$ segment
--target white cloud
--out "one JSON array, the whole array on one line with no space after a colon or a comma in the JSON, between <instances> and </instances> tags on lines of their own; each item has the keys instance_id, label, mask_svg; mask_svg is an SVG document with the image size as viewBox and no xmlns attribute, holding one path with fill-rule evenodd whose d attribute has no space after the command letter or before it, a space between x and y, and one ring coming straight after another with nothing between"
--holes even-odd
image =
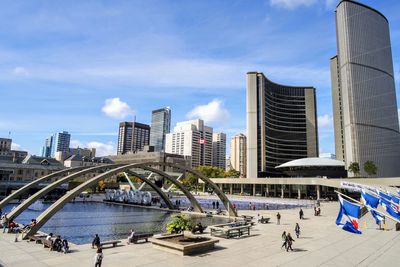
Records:
<instances>
[{"instance_id":1,"label":"white cloud","mask_svg":"<svg viewBox=\"0 0 400 267\"><path fill-rule=\"evenodd\" d=\"M193 110L186 114L186 117L190 119L196 119L198 118L204 120L206 124L207 123L225 124L229 118L229 112L225 109L223 104L221 100L215 99L214 100L205 105L200 105L196 106Z\"/></svg>"},{"instance_id":2,"label":"white cloud","mask_svg":"<svg viewBox=\"0 0 400 267\"><path fill-rule=\"evenodd\" d=\"M93 141L91 143L90 141L87 145L88 148L95 148L96 150L96 156L102 156L115 155L116 153L116 148L115 150L114 145L112 142L104 143Z\"/></svg>"},{"instance_id":3,"label":"white cloud","mask_svg":"<svg viewBox=\"0 0 400 267\"><path fill-rule=\"evenodd\" d=\"M12 142L11 147L12 150L22 150L22 146L16 143Z\"/></svg>"},{"instance_id":4,"label":"white cloud","mask_svg":"<svg viewBox=\"0 0 400 267\"><path fill-rule=\"evenodd\" d=\"M301 6L310 6L318 2L316 1L318 0L270 0L271 7L272 6L274 6L284 8L291 10L295 9Z\"/></svg>"},{"instance_id":5,"label":"white cloud","mask_svg":"<svg viewBox=\"0 0 400 267\"><path fill-rule=\"evenodd\" d=\"M332 128L333 126L333 117L331 115L327 114L323 115L318 117L318 126L322 128Z\"/></svg>"},{"instance_id":6,"label":"white cloud","mask_svg":"<svg viewBox=\"0 0 400 267\"><path fill-rule=\"evenodd\" d=\"M13 72L14 75L21 76L26 76L30 73L23 67L18 67L20 66L16 67L15 67L12 72Z\"/></svg>"},{"instance_id":7,"label":"white cloud","mask_svg":"<svg viewBox=\"0 0 400 267\"><path fill-rule=\"evenodd\" d=\"M118 98L113 98L109 99L106 99L105 104L102 108L102 112L104 113L108 116L112 118L119 119L123 119L129 116L133 116L134 112L127 103L122 101Z\"/></svg>"},{"instance_id":8,"label":"white cloud","mask_svg":"<svg viewBox=\"0 0 400 267\"><path fill-rule=\"evenodd\" d=\"M70 143L70 147L77 148L75 147L86 148L95 148L96 150L96 156L103 156L114 155L116 154L116 150L113 142L110 142L104 143L96 141L91 141L86 143L78 140L71 140Z\"/></svg>"}]
</instances>

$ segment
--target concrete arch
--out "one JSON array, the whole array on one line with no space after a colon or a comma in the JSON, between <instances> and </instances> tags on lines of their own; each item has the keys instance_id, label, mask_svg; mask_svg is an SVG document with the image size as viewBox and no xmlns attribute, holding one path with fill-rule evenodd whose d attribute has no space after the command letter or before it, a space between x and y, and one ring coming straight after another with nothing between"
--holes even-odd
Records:
<instances>
[{"instance_id":1,"label":"concrete arch","mask_svg":"<svg viewBox=\"0 0 400 267\"><path fill-rule=\"evenodd\" d=\"M12 200L18 197L30 189L42 182L44 182L55 177L60 176L66 173L77 171L87 168L89 168L85 166L78 166L80 167L75 167L61 170L44 176L29 183L14 192L5 198L0 202L0 208L2 208Z\"/></svg>"},{"instance_id":2,"label":"concrete arch","mask_svg":"<svg viewBox=\"0 0 400 267\"><path fill-rule=\"evenodd\" d=\"M14 209L7 215L10 220L14 219L18 216L26 209L32 204L51 191L58 187L64 183L81 176L94 171L108 169L121 166L121 164L108 164L110 165L105 165L97 166L85 169L72 174L62 178L45 187L34 194L19 205Z\"/></svg>"},{"instance_id":3,"label":"concrete arch","mask_svg":"<svg viewBox=\"0 0 400 267\"><path fill-rule=\"evenodd\" d=\"M150 166L138 165L140 166L139 168L150 171L156 173L170 181L172 183L182 191L189 200L190 201L192 206L196 212L203 213L203 211L200 205L195 197L191 194L189 190L174 178L164 172L154 168L148 167Z\"/></svg>"},{"instance_id":4,"label":"concrete arch","mask_svg":"<svg viewBox=\"0 0 400 267\"><path fill-rule=\"evenodd\" d=\"M171 163L157 162L147 162L149 163L144 163L141 165L146 166L154 166L154 165L171 167L186 171L191 173L208 184L212 187L214 191L220 199L229 213L230 216L238 217L236 211L229 200L219 187L207 177L196 171L188 167L181 165Z\"/></svg>"},{"instance_id":5,"label":"concrete arch","mask_svg":"<svg viewBox=\"0 0 400 267\"><path fill-rule=\"evenodd\" d=\"M148 184L151 188L157 192L164 201L168 207L170 209L174 209L174 205L173 204L168 197L162 190L161 188L160 188L156 185L146 178L141 176L137 173L129 170L127 172L140 178L144 183Z\"/></svg>"}]
</instances>

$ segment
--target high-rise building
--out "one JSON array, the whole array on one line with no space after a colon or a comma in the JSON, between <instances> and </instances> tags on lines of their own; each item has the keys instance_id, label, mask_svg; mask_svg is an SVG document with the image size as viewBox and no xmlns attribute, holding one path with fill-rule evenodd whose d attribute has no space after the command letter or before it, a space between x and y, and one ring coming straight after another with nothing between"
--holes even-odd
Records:
<instances>
[{"instance_id":1,"label":"high-rise building","mask_svg":"<svg viewBox=\"0 0 400 267\"><path fill-rule=\"evenodd\" d=\"M247 114L247 178L266 177L278 177L284 174L275 168L275 167L292 160L309 157L318 157L318 142L315 87L304 87L280 85L269 80L261 72L249 72L247 75L247 92L246 96Z\"/></svg>"},{"instance_id":2,"label":"high-rise building","mask_svg":"<svg viewBox=\"0 0 400 267\"><path fill-rule=\"evenodd\" d=\"M182 155L187 156L191 156L191 166L196 167L201 165L206 166L212 166L213 130L211 127L205 126L203 120L195 120L187 121L178 123L174 128L173 133L166 134L166 143L165 152L168 153Z\"/></svg>"},{"instance_id":3,"label":"high-rise building","mask_svg":"<svg viewBox=\"0 0 400 267\"><path fill-rule=\"evenodd\" d=\"M51 151L53 139L53 135L49 136L49 137L45 139L45 141L44 145L41 150L41 156L44 157L51 157Z\"/></svg>"},{"instance_id":4,"label":"high-rise building","mask_svg":"<svg viewBox=\"0 0 400 267\"><path fill-rule=\"evenodd\" d=\"M216 167L219 167L225 169L226 167L226 134L224 133L213 133L212 140L212 146L213 152L212 165Z\"/></svg>"},{"instance_id":5,"label":"high-rise building","mask_svg":"<svg viewBox=\"0 0 400 267\"><path fill-rule=\"evenodd\" d=\"M150 126L148 125L136 122L120 122L119 127L118 141L117 154L119 155L127 153L135 153L139 151L143 150L144 146L149 145L150 133Z\"/></svg>"},{"instance_id":6,"label":"high-rise building","mask_svg":"<svg viewBox=\"0 0 400 267\"><path fill-rule=\"evenodd\" d=\"M67 152L69 151L70 141L71 136L68 132L64 131L63 132L59 132L54 134L51 139L51 148L50 146L51 153L51 157L55 157L56 152ZM47 144L48 138L47 140L46 138L45 147Z\"/></svg>"},{"instance_id":7,"label":"high-rise building","mask_svg":"<svg viewBox=\"0 0 400 267\"><path fill-rule=\"evenodd\" d=\"M347 0L342 0L336 9L337 55L331 59L331 70L336 156L338 160L344 160L347 169L352 162L357 162L360 166L362 176L366 175L363 166L366 161L373 161L378 170L378 177L400 176L400 165L397 161L400 157L400 138L394 76L388 20L383 14L376 10L363 4Z\"/></svg>"},{"instance_id":8,"label":"high-rise building","mask_svg":"<svg viewBox=\"0 0 400 267\"><path fill-rule=\"evenodd\" d=\"M0 138L0 155L4 154L2 153L7 153L11 150L12 140L13 139L5 138Z\"/></svg>"},{"instance_id":9,"label":"high-rise building","mask_svg":"<svg viewBox=\"0 0 400 267\"><path fill-rule=\"evenodd\" d=\"M170 133L171 121L171 109L168 107L164 107L166 108L163 108L152 111L152 116L150 136L150 146L153 146L155 151L157 152L164 151L165 147L165 134Z\"/></svg>"},{"instance_id":10,"label":"high-rise building","mask_svg":"<svg viewBox=\"0 0 400 267\"><path fill-rule=\"evenodd\" d=\"M246 136L243 134L239 134L232 137L231 136L230 155L230 162L231 168L232 168L239 172L241 177L246 177L246 165L247 142Z\"/></svg>"}]
</instances>

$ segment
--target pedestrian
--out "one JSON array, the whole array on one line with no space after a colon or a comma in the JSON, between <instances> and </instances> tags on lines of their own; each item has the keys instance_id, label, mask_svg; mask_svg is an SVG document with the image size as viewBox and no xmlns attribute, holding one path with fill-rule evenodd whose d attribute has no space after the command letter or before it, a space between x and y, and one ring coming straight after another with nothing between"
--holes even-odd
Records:
<instances>
[{"instance_id":1,"label":"pedestrian","mask_svg":"<svg viewBox=\"0 0 400 267\"><path fill-rule=\"evenodd\" d=\"M1 218L1 222L3 229L3 233L7 232L6 231L6 228L8 228L8 224L7 213L4 213Z\"/></svg>"},{"instance_id":2,"label":"pedestrian","mask_svg":"<svg viewBox=\"0 0 400 267\"><path fill-rule=\"evenodd\" d=\"M299 214L300 220L304 218L303 215L304 217L304 213L302 209L300 209Z\"/></svg>"},{"instance_id":3,"label":"pedestrian","mask_svg":"<svg viewBox=\"0 0 400 267\"><path fill-rule=\"evenodd\" d=\"M317 216L317 209L315 205L314 208L314 216Z\"/></svg>"},{"instance_id":4,"label":"pedestrian","mask_svg":"<svg viewBox=\"0 0 400 267\"><path fill-rule=\"evenodd\" d=\"M104 256L102 252L102 248L98 248L95 255L94 260L94 264L95 262L94 266L97 267L101 267L102 261Z\"/></svg>"},{"instance_id":5,"label":"pedestrian","mask_svg":"<svg viewBox=\"0 0 400 267\"><path fill-rule=\"evenodd\" d=\"M236 209L236 204L234 202L233 207L234 211L238 211Z\"/></svg>"},{"instance_id":6,"label":"pedestrian","mask_svg":"<svg viewBox=\"0 0 400 267\"><path fill-rule=\"evenodd\" d=\"M99 234L95 234L95 236L92 242L92 247L93 249L95 245L98 249L100 246L100 239L98 235Z\"/></svg>"},{"instance_id":7,"label":"pedestrian","mask_svg":"<svg viewBox=\"0 0 400 267\"><path fill-rule=\"evenodd\" d=\"M319 207L317 210L317 215L320 216L321 214L321 209Z\"/></svg>"},{"instance_id":8,"label":"pedestrian","mask_svg":"<svg viewBox=\"0 0 400 267\"><path fill-rule=\"evenodd\" d=\"M219 201L217 201L216 204L216 208L219 209Z\"/></svg>"},{"instance_id":9,"label":"pedestrian","mask_svg":"<svg viewBox=\"0 0 400 267\"><path fill-rule=\"evenodd\" d=\"M67 240L64 236L64 239L62 241L62 245L64 253L65 254L69 252L69 245Z\"/></svg>"},{"instance_id":10,"label":"pedestrian","mask_svg":"<svg viewBox=\"0 0 400 267\"><path fill-rule=\"evenodd\" d=\"M129 243L133 242L133 239L135 235L135 232L133 228L132 227L130 235L128 237L127 244L131 244Z\"/></svg>"},{"instance_id":11,"label":"pedestrian","mask_svg":"<svg viewBox=\"0 0 400 267\"><path fill-rule=\"evenodd\" d=\"M289 249L292 251L293 251L292 246L292 242L294 242L294 240L291 236L289 232L286 237L286 250L288 253Z\"/></svg>"},{"instance_id":12,"label":"pedestrian","mask_svg":"<svg viewBox=\"0 0 400 267\"><path fill-rule=\"evenodd\" d=\"M299 238L300 232L300 227L298 223L296 223L295 230L295 231L297 238Z\"/></svg>"},{"instance_id":13,"label":"pedestrian","mask_svg":"<svg viewBox=\"0 0 400 267\"><path fill-rule=\"evenodd\" d=\"M255 203L254 205L253 203L253 211L255 211L256 207Z\"/></svg>"},{"instance_id":14,"label":"pedestrian","mask_svg":"<svg viewBox=\"0 0 400 267\"><path fill-rule=\"evenodd\" d=\"M287 245L286 242L286 231L284 231L281 236L283 243L281 247L281 250L284 246L285 248L285 250Z\"/></svg>"},{"instance_id":15,"label":"pedestrian","mask_svg":"<svg viewBox=\"0 0 400 267\"><path fill-rule=\"evenodd\" d=\"M281 217L280 213L278 212L276 216L277 218L277 225L280 225L280 221Z\"/></svg>"},{"instance_id":16,"label":"pedestrian","mask_svg":"<svg viewBox=\"0 0 400 267\"><path fill-rule=\"evenodd\" d=\"M215 204L214 200L212 203L213 209L215 209L216 204Z\"/></svg>"},{"instance_id":17,"label":"pedestrian","mask_svg":"<svg viewBox=\"0 0 400 267\"><path fill-rule=\"evenodd\" d=\"M249 206L249 210L251 210L252 204L250 201Z\"/></svg>"}]
</instances>

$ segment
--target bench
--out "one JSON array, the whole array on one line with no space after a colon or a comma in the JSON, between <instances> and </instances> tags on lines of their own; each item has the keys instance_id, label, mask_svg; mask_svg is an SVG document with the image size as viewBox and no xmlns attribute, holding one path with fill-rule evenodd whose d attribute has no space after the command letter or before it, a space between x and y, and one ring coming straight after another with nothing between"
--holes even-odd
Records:
<instances>
[{"instance_id":1,"label":"bench","mask_svg":"<svg viewBox=\"0 0 400 267\"><path fill-rule=\"evenodd\" d=\"M250 231L251 225L244 225L242 226L216 226L211 226L210 228L211 232L211 236L218 236L228 238L228 239L234 237L240 237L243 235L250 235Z\"/></svg>"},{"instance_id":2,"label":"bench","mask_svg":"<svg viewBox=\"0 0 400 267\"><path fill-rule=\"evenodd\" d=\"M41 243L42 242L44 248L48 247L51 251L52 250L52 246L53 242L52 240L48 240L44 238L45 239L41 239Z\"/></svg>"},{"instance_id":3,"label":"bench","mask_svg":"<svg viewBox=\"0 0 400 267\"><path fill-rule=\"evenodd\" d=\"M145 242L148 242L148 238L154 237L152 233L137 233L139 234L135 234L131 237L133 238L129 238L129 243L135 243L136 245L137 241L141 240L145 240Z\"/></svg>"},{"instance_id":4,"label":"bench","mask_svg":"<svg viewBox=\"0 0 400 267\"><path fill-rule=\"evenodd\" d=\"M104 248L103 247L108 245L112 245L112 247L116 247L117 245L118 244L122 242L119 240L113 240L109 241L101 242L99 245L100 248Z\"/></svg>"},{"instance_id":5,"label":"bench","mask_svg":"<svg viewBox=\"0 0 400 267\"><path fill-rule=\"evenodd\" d=\"M270 219L271 218L262 218L257 221L260 223L265 224L269 223Z\"/></svg>"},{"instance_id":6,"label":"bench","mask_svg":"<svg viewBox=\"0 0 400 267\"><path fill-rule=\"evenodd\" d=\"M34 235L32 236L28 236L28 240L31 241L35 241L36 245L38 243L44 243L42 242L46 237L46 235Z\"/></svg>"}]
</instances>

